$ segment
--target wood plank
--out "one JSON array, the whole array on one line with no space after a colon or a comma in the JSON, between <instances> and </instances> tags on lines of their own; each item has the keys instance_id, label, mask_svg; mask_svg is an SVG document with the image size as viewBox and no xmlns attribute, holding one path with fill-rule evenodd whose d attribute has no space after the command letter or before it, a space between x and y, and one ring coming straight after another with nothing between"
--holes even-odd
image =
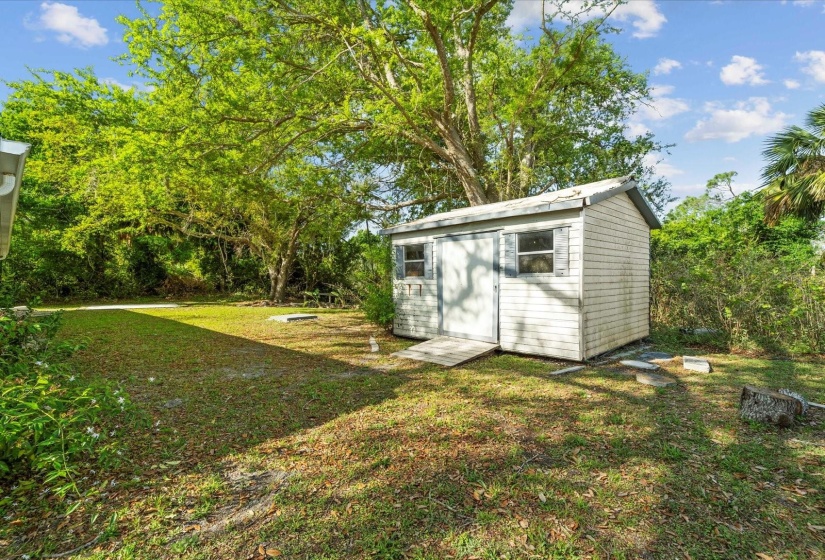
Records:
<instances>
[{"instance_id":1,"label":"wood plank","mask_svg":"<svg viewBox=\"0 0 825 560\"><path fill-rule=\"evenodd\" d=\"M615 294L617 289L615 285L610 285L606 282L600 281L590 286L586 286L585 291L585 303L588 298L597 297L607 294ZM649 283L647 282L636 281L623 293L632 294L636 294L648 296L649 292Z\"/></svg>"},{"instance_id":2,"label":"wood plank","mask_svg":"<svg viewBox=\"0 0 825 560\"><path fill-rule=\"evenodd\" d=\"M574 343L580 340L579 329L570 329L563 331L557 330L553 332L549 332L540 327L537 329L519 327L513 328L506 328L502 327L500 331L500 340L513 340L524 341L533 340L538 341L567 342Z\"/></svg>"},{"instance_id":3,"label":"wood plank","mask_svg":"<svg viewBox=\"0 0 825 560\"><path fill-rule=\"evenodd\" d=\"M564 320L550 316L529 317L523 316L502 316L500 319L500 324L510 326L521 326L526 325L551 329L574 329L578 328L578 321L571 319L567 315Z\"/></svg>"},{"instance_id":4,"label":"wood plank","mask_svg":"<svg viewBox=\"0 0 825 560\"><path fill-rule=\"evenodd\" d=\"M439 336L425 342L392 354L395 356L452 367L456 366L490 353L499 348L499 344L487 343L452 337Z\"/></svg>"},{"instance_id":5,"label":"wood plank","mask_svg":"<svg viewBox=\"0 0 825 560\"><path fill-rule=\"evenodd\" d=\"M541 345L570 344L578 345L580 338L578 334L578 330L572 333L555 333L551 334L538 331L523 331L514 333L501 331L500 340L504 341L528 343L533 343Z\"/></svg>"},{"instance_id":6,"label":"wood plank","mask_svg":"<svg viewBox=\"0 0 825 560\"><path fill-rule=\"evenodd\" d=\"M588 233L592 231L613 232L623 232L643 235L650 232L649 227L643 219L637 223L635 220L618 217L603 213L592 213L589 209L586 214L585 231L585 238L587 238Z\"/></svg>"},{"instance_id":7,"label":"wood plank","mask_svg":"<svg viewBox=\"0 0 825 560\"><path fill-rule=\"evenodd\" d=\"M585 301L585 308L587 308L609 304L616 301L629 301L633 303L644 303L646 306L649 301L649 297L646 289L644 290L632 290L620 293L611 293L606 291L602 292L593 292Z\"/></svg>"},{"instance_id":8,"label":"wood plank","mask_svg":"<svg viewBox=\"0 0 825 560\"><path fill-rule=\"evenodd\" d=\"M596 325L586 324L585 341L593 341L600 337L611 337L617 333L642 328L648 328L649 322L648 318L639 316L627 321Z\"/></svg>"},{"instance_id":9,"label":"wood plank","mask_svg":"<svg viewBox=\"0 0 825 560\"><path fill-rule=\"evenodd\" d=\"M577 344L574 348L543 348L517 343L502 343L502 350L525 354L573 360L579 360L579 349Z\"/></svg>"},{"instance_id":10,"label":"wood plank","mask_svg":"<svg viewBox=\"0 0 825 560\"><path fill-rule=\"evenodd\" d=\"M522 301L502 302L500 308L500 314L506 314L512 316L519 316L520 313L525 311L542 312L549 315L562 316L570 316L578 319L579 313L578 304L552 304L532 303L528 300Z\"/></svg>"},{"instance_id":11,"label":"wood plank","mask_svg":"<svg viewBox=\"0 0 825 560\"><path fill-rule=\"evenodd\" d=\"M646 272L649 262L649 258L645 255L640 256L623 253L612 253L606 252L603 254L595 254L585 260L584 267L585 271L601 268L608 268L601 265L604 264L626 264L638 267Z\"/></svg>"},{"instance_id":12,"label":"wood plank","mask_svg":"<svg viewBox=\"0 0 825 560\"><path fill-rule=\"evenodd\" d=\"M627 255L649 259L650 249L646 246L642 246L629 240L622 240L628 242L600 243L589 243L585 245L585 249L586 261L591 260L596 256L601 255L615 256L616 255Z\"/></svg>"},{"instance_id":13,"label":"wood plank","mask_svg":"<svg viewBox=\"0 0 825 560\"><path fill-rule=\"evenodd\" d=\"M612 244L616 242L616 236L598 229L598 231L588 232L584 242L586 246L604 243ZM646 233L644 234L628 232L623 232L621 238L640 245L648 245L651 237Z\"/></svg>"},{"instance_id":14,"label":"wood plank","mask_svg":"<svg viewBox=\"0 0 825 560\"><path fill-rule=\"evenodd\" d=\"M626 324L631 321L635 321L643 318L647 319L648 315L648 307L640 308L627 312L618 307L610 310L606 310L600 313L588 312L585 313L585 321L588 327L605 327L615 324Z\"/></svg>"}]
</instances>

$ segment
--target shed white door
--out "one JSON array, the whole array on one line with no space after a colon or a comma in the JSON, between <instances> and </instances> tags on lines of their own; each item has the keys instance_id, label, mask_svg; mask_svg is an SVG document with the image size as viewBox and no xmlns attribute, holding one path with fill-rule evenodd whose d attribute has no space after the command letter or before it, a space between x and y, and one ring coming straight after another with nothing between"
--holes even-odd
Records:
<instances>
[{"instance_id":1,"label":"shed white door","mask_svg":"<svg viewBox=\"0 0 825 560\"><path fill-rule=\"evenodd\" d=\"M498 342L498 274L499 238L497 232L446 237L438 240L438 278L439 334L488 342Z\"/></svg>"}]
</instances>

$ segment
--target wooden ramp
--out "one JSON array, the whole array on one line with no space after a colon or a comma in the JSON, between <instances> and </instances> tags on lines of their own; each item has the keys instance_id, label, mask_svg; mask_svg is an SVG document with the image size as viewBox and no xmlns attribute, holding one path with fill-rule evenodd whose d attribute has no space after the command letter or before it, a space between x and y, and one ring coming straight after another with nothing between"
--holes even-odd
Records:
<instances>
[{"instance_id":1,"label":"wooden ramp","mask_svg":"<svg viewBox=\"0 0 825 560\"><path fill-rule=\"evenodd\" d=\"M439 336L435 338L398 352L393 353L392 356L402 357L418 361L428 362L450 367L459 365L493 352L501 346L496 343L489 343L459 338L444 336Z\"/></svg>"}]
</instances>

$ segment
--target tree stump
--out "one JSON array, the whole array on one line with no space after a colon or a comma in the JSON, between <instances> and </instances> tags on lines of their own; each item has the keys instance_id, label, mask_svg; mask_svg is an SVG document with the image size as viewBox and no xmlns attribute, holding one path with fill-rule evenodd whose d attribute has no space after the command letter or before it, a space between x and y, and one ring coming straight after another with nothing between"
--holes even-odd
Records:
<instances>
[{"instance_id":1,"label":"tree stump","mask_svg":"<svg viewBox=\"0 0 825 560\"><path fill-rule=\"evenodd\" d=\"M775 391L751 386L744 386L740 397L740 418L774 424L783 427L788 427L793 424L795 416L802 413L801 403L793 398Z\"/></svg>"}]
</instances>

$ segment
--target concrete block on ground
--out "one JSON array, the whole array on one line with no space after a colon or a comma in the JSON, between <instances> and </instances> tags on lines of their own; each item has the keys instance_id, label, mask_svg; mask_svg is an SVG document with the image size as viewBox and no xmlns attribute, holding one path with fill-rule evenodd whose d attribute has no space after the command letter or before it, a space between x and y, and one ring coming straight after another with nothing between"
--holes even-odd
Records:
<instances>
[{"instance_id":1,"label":"concrete block on ground","mask_svg":"<svg viewBox=\"0 0 825 560\"><path fill-rule=\"evenodd\" d=\"M660 366L646 362L642 361L632 360L621 360L620 364L638 369L653 371L660 369Z\"/></svg>"},{"instance_id":2,"label":"concrete block on ground","mask_svg":"<svg viewBox=\"0 0 825 560\"><path fill-rule=\"evenodd\" d=\"M300 321L305 320L309 320L318 319L317 315L307 314L288 314L284 315L277 315L269 317L266 321L274 321L286 323Z\"/></svg>"},{"instance_id":3,"label":"concrete block on ground","mask_svg":"<svg viewBox=\"0 0 825 560\"><path fill-rule=\"evenodd\" d=\"M687 370L700 372L701 373L710 373L712 370L710 363L706 359L697 357L687 356L683 356L683 368Z\"/></svg>"}]
</instances>

